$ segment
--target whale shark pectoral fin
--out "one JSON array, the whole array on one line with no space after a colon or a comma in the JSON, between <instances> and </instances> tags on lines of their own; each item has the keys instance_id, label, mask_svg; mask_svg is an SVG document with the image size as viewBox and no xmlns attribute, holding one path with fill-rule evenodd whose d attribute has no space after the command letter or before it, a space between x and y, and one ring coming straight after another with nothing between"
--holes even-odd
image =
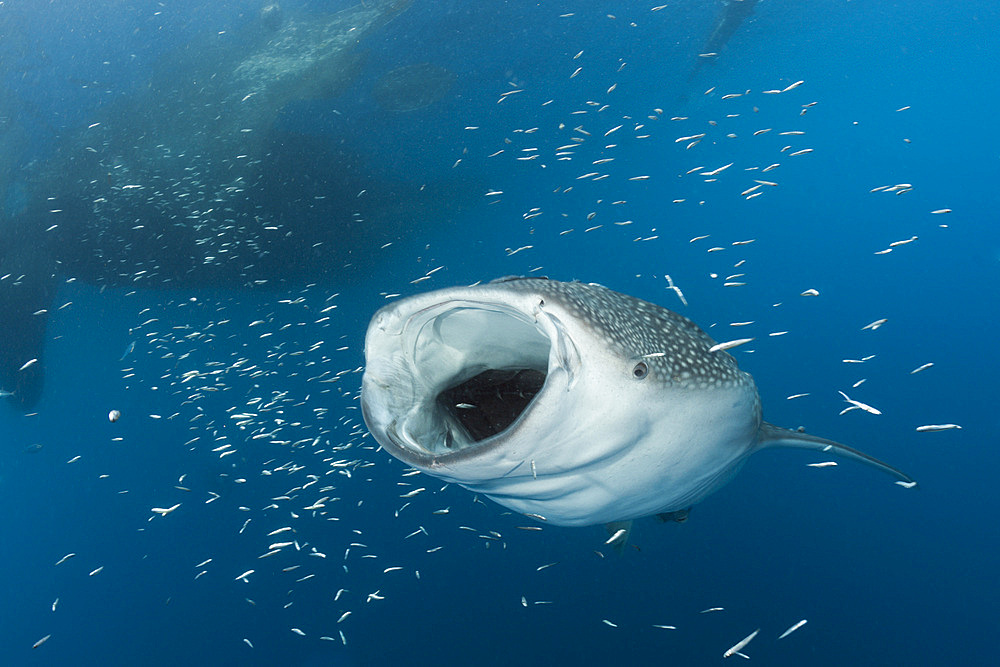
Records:
<instances>
[{"instance_id":1,"label":"whale shark pectoral fin","mask_svg":"<svg viewBox=\"0 0 1000 667\"><path fill-rule=\"evenodd\" d=\"M631 533L633 520L627 520L625 521L618 521L608 522L605 527L609 535L609 537L605 544L611 545L613 550L618 554L622 554L628 542Z\"/></svg>"},{"instance_id":2,"label":"whale shark pectoral fin","mask_svg":"<svg viewBox=\"0 0 1000 667\"><path fill-rule=\"evenodd\" d=\"M916 486L916 482L910 477L901 471L878 459L853 448L831 440L776 426L766 422L762 422L758 434L758 448L775 447L789 447L834 453L875 467L897 478L899 484L908 488Z\"/></svg>"},{"instance_id":3,"label":"whale shark pectoral fin","mask_svg":"<svg viewBox=\"0 0 1000 667\"><path fill-rule=\"evenodd\" d=\"M24 302L18 302L17 295L6 294L0 288L0 310L5 314L0 320L0 340L4 341L0 348L0 387L25 410L30 410L41 396L44 380L43 352L47 319L47 313L36 314L37 310L22 309ZM47 310L47 304L38 310Z\"/></svg>"},{"instance_id":4,"label":"whale shark pectoral fin","mask_svg":"<svg viewBox=\"0 0 1000 667\"><path fill-rule=\"evenodd\" d=\"M31 409L41 395L44 375L43 352L48 314L56 292L57 283L51 258L41 243L24 243L15 232L0 240L0 315L0 388L25 410Z\"/></svg>"},{"instance_id":5,"label":"whale shark pectoral fin","mask_svg":"<svg viewBox=\"0 0 1000 667\"><path fill-rule=\"evenodd\" d=\"M691 507L685 509L668 512L657 513L655 516L661 523L666 523L670 522L683 523L687 521L690 513Z\"/></svg>"}]
</instances>

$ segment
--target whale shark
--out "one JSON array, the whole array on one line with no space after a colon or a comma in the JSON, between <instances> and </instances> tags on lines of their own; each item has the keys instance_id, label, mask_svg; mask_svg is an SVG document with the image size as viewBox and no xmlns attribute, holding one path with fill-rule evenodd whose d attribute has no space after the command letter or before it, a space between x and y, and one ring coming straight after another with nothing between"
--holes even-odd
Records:
<instances>
[{"instance_id":1,"label":"whale shark","mask_svg":"<svg viewBox=\"0 0 1000 667\"><path fill-rule=\"evenodd\" d=\"M699 52L699 58L688 74L687 80L688 84L695 78L706 64L713 61L725 48L732 37L751 15L758 0L724 0L709 37L703 44Z\"/></svg>"},{"instance_id":2,"label":"whale shark","mask_svg":"<svg viewBox=\"0 0 1000 667\"><path fill-rule=\"evenodd\" d=\"M336 280L373 261L380 246L400 238L407 220L426 218L423 206L432 206L437 215L455 202L471 201L475 187L394 179L348 144L348 138L307 136L283 130L279 119L291 103L334 97L356 82L365 64L364 41L409 7L411 0L370 0L335 13L287 12L274 3L240 29L224 33L209 30L165 56L145 83L105 104L86 124L61 136L48 157L19 170L6 168L0 183L0 383L22 409L31 409L43 393L45 332L59 285L69 278L104 287L154 288L211 287L267 288L288 280ZM16 135L7 131L0 139L13 141Z\"/></svg>"},{"instance_id":3,"label":"whale shark","mask_svg":"<svg viewBox=\"0 0 1000 667\"><path fill-rule=\"evenodd\" d=\"M365 422L377 442L389 454L419 470L488 497L507 508L555 526L611 525L618 539L625 534L621 523L652 515L680 521L694 505L729 481L753 453L769 447L788 447L829 452L876 467L908 487L916 485L908 475L860 451L831 440L776 426L762 420L761 402L752 376L739 368L735 359L692 321L665 308L595 284L534 278L503 278L487 284L449 288L408 297L383 307L373 317L366 333L361 405Z\"/></svg>"}]
</instances>

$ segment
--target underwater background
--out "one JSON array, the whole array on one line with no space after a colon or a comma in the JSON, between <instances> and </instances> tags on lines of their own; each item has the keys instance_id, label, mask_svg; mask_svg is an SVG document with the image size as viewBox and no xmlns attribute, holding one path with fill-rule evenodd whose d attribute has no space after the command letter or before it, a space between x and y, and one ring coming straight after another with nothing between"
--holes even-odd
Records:
<instances>
[{"instance_id":1,"label":"underwater background","mask_svg":"<svg viewBox=\"0 0 1000 667\"><path fill-rule=\"evenodd\" d=\"M34 406L0 400L0 639L3 665L376 665L709 664L758 627L761 632L742 652L767 665L992 664L1000 604L997 388L1000 256L996 111L1000 98L1000 10L994 2L759 1L746 16L717 0L651 2L414 0L412 4L366 1L386 17L351 48L350 70L329 87L294 92L267 123L256 169L225 223L207 223L219 243L283 234L260 254L260 273L232 275L206 255L204 272L176 271L171 236L128 237L147 218L105 214L55 240L57 284L44 336L44 389ZM683 525L638 520L624 555L610 550L603 527L520 530L532 521L428 476L403 477L408 468L377 448L361 420L358 400L367 321L388 299L508 275L538 275L595 282L678 311L717 339L756 338L731 352L757 382L767 421L842 441L893 464L920 482L910 490L853 461L816 469L823 456L785 449L761 452L728 485L695 507ZM166 93L199 77L224 79L261 29L320 22L353 2L289 1L267 14L260 2L10 2L0 2L1 233L16 234L32 207L68 192L56 171L86 192L106 174L66 171L64 156L91 124L100 123L104 144L161 132L181 146L188 136L165 125L199 103ZM142 191L153 210L200 197L224 171L205 166L236 158L217 136L191 133L193 178ZM882 412L848 411L839 391ZM960 428L918 433L928 424L956 424ZM804 618L808 623L780 641L780 633Z\"/></svg>"}]
</instances>

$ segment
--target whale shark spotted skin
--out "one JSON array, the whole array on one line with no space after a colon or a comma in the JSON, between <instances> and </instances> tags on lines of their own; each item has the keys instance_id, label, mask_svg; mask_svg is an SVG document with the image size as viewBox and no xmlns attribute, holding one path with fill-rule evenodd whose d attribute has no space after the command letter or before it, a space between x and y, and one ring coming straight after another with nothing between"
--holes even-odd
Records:
<instances>
[{"instance_id":1,"label":"whale shark spotted skin","mask_svg":"<svg viewBox=\"0 0 1000 667\"><path fill-rule=\"evenodd\" d=\"M897 477L905 487L915 484L907 475L863 453L836 442L784 429L762 421L760 401L752 376L740 370L734 358L689 319L659 306L597 285L535 278L505 278L486 284L440 290L406 298L382 308L373 316L366 337L361 403L366 424L379 444L391 455L427 473L485 495L503 506L554 525L575 526L621 522L645 516L685 517L687 509L729 481L753 452L768 446L786 446L834 452L875 466Z\"/></svg>"}]
</instances>

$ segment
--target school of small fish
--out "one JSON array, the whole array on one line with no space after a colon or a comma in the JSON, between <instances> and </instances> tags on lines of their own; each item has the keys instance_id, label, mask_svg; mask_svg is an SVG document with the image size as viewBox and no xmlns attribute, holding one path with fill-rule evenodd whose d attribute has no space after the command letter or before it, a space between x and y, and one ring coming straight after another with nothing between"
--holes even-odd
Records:
<instances>
[{"instance_id":1,"label":"school of small fish","mask_svg":"<svg viewBox=\"0 0 1000 667\"><path fill-rule=\"evenodd\" d=\"M275 299L179 293L150 306L132 293L119 297L132 317L127 350L118 360L123 386L146 397L144 413L108 405L100 418L113 433L107 444L123 452L136 444L117 430L131 427L166 433L187 451L188 468L171 470L169 482L135 512L137 528L183 537L185 520L210 513L221 534L238 545L238 559L206 553L190 562L190 577L203 583L224 581L251 606L278 606L256 598L258 581L278 579L288 587L282 618L297 619L285 631L297 640L348 643L352 625L364 622L369 606L390 603L435 566L436 554L445 549L531 553L555 532L542 525L525 525L476 498L468 499L415 470L404 468L377 449L364 426L357 406L362 342L339 315L349 296L312 283L296 289L277 287ZM515 273L543 272L545 248L573 242L576 248L672 243L706 270L678 270L675 265L637 265L628 272L655 280L656 290L685 306L721 292L750 296L761 282L759 261L774 236L696 230L679 245L668 221L629 214L631 198L646 202L655 190L667 209L697 209L713 198L739 197L741 206L764 206L781 192L783 178L822 156L808 145L808 117L819 105L805 80L777 76L767 89L704 90L702 109L673 117L663 107L633 108L607 62L592 61L586 48L565 58L567 85L579 95L557 98L520 80L495 93L506 117L520 118L519 127L493 127L502 137L499 143L469 141L482 152L464 154L455 169L505 162L539 180L550 194L520 214L525 228L485 252ZM796 327L797 312L816 312L833 289L797 277L773 291L783 301L763 306L747 296L737 321L715 324L749 333L717 343L710 351L749 354L775 350L786 339L814 335ZM846 391L819 382L787 398L818 402L848 419L875 419L896 404L894 389L859 379ZM852 344L846 369L880 365L878 338L892 331L895 319L872 313L838 332ZM380 284L382 300L395 298L408 284L445 286L463 278L430 245L405 280ZM99 579L117 576L102 554L66 545L52 560L54 566ZM317 578L334 587L324 599L336 621L313 624L309 611L294 615L300 600L310 600ZM644 626L683 633L685 623L700 614L724 615L724 607L670 611L675 618L645 618ZM930 386L938 363L908 358L906 368L892 371L896 381ZM628 158L647 144L664 153L660 172L635 173ZM558 607L559 599L532 599L531 587L546 590L534 577L512 596L512 608ZM722 657L743 656L766 640L759 627L722 652ZM217 257L254 239L234 233L205 239ZM594 613L592 631L637 632L636 624ZM620 529L605 540L595 536L592 558L611 560L611 549L626 533ZM570 566L562 559L531 562L539 577L557 577ZM920 195L912 184L874 185L871 196ZM901 253L919 242L915 234L901 240L888 237L876 254ZM97 478L108 491L128 503L126 483L103 471ZM484 206L495 206L512 192L500 179L484 192ZM721 160L718 146L737 141L754 160ZM963 427L945 421L914 426L916 432L945 434ZM469 134L486 134L492 120L458 119ZM181 193L202 190L195 173L172 185ZM781 641L807 624L804 618L773 637ZM60 615L73 598L63 594L50 605ZM914 224L921 243L939 227ZM394 488L390 497L369 497L369 488ZM251 651L257 638L243 635L235 642ZM46 633L32 645L36 650L59 637ZM482 519L475 527L462 523L472 510ZM134 274L138 284L156 270L150 266ZM69 457L68 464L97 457L85 452ZM834 461L816 461L806 467L835 468ZM778 619L761 619L761 627L779 627Z\"/></svg>"}]
</instances>

